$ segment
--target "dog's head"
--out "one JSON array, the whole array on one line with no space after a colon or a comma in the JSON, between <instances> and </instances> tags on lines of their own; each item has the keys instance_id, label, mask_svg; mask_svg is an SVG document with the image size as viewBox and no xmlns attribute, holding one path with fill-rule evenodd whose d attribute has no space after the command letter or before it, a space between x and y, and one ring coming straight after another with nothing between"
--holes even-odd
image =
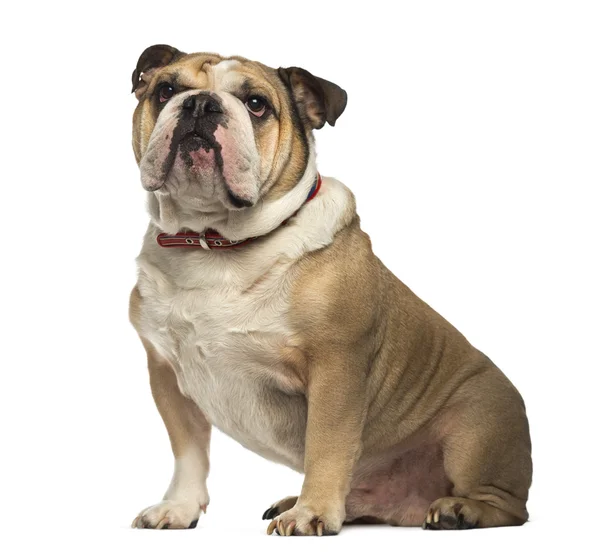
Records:
<instances>
[{"instance_id":1,"label":"dog's head","mask_svg":"<svg viewBox=\"0 0 600 554\"><path fill-rule=\"evenodd\" d=\"M274 69L239 57L227 58L207 53L185 54L168 45L156 45L144 50L132 75L133 91L139 101L133 117L133 148L140 168L142 184L146 190L167 194L181 207L204 212L240 210L254 205L267 194L277 198L295 186L305 173L312 149L312 130L323 127L327 123L334 125L346 106L346 93L338 86L297 67Z\"/></svg>"}]
</instances>

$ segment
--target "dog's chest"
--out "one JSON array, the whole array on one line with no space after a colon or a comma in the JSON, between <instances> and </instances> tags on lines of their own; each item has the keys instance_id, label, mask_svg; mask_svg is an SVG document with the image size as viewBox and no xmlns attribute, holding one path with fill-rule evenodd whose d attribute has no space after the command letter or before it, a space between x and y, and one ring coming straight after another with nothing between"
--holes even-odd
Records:
<instances>
[{"instance_id":1,"label":"dog's chest","mask_svg":"<svg viewBox=\"0 0 600 554\"><path fill-rule=\"evenodd\" d=\"M266 457L292 465L302 459L306 404L301 382L286 364L286 352L293 347L293 337L285 321L289 307L288 278L285 268L279 266L258 276L226 272L203 276L195 274L192 285L179 282L154 266L147 273L142 262L139 285L143 300L141 310L143 333L173 365L181 391L195 401L213 424L245 446Z\"/></svg>"}]
</instances>

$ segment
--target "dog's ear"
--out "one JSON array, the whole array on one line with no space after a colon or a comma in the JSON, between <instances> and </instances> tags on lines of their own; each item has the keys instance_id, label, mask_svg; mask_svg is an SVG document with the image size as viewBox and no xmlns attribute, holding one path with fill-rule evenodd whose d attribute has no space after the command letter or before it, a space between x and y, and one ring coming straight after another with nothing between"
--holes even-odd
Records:
<instances>
[{"instance_id":1,"label":"dog's ear","mask_svg":"<svg viewBox=\"0 0 600 554\"><path fill-rule=\"evenodd\" d=\"M300 111L301 117L314 129L321 129L326 122L333 126L346 107L347 101L347 93L337 85L331 82L313 75L304 69L295 67L279 68L278 72L281 79L290 90L293 98Z\"/></svg>"},{"instance_id":2,"label":"dog's ear","mask_svg":"<svg viewBox=\"0 0 600 554\"><path fill-rule=\"evenodd\" d=\"M136 92L136 98L140 98L148 87L152 73L158 69L167 65L186 54L168 45L160 44L148 47L142 53L132 74L132 92Z\"/></svg>"}]
</instances>

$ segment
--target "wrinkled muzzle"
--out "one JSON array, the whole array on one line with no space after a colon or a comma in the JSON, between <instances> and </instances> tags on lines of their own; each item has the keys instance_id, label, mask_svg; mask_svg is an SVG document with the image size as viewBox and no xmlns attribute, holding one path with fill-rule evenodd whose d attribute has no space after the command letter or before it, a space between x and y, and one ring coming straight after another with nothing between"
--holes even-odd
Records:
<instances>
[{"instance_id":1,"label":"wrinkled muzzle","mask_svg":"<svg viewBox=\"0 0 600 554\"><path fill-rule=\"evenodd\" d=\"M169 194L176 196L190 196L196 200L204 200L210 205L216 200L231 208L241 208L253 205L257 201L260 186L259 177L260 161L254 138L253 128L247 110L238 99L229 94L218 95L208 91L188 91L173 98L162 109L140 163L141 178L144 188L149 191L167 190Z\"/></svg>"}]
</instances>

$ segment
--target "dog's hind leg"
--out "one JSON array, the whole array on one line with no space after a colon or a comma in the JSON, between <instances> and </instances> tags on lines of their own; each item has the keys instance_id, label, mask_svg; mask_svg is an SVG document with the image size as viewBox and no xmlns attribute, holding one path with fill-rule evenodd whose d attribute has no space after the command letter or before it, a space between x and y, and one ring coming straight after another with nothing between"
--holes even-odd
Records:
<instances>
[{"instance_id":1,"label":"dog's hind leg","mask_svg":"<svg viewBox=\"0 0 600 554\"><path fill-rule=\"evenodd\" d=\"M460 403L460 411L455 414L456 418L448 427L448 434L443 440L444 469L449 480L452 484L451 495L437 499L431 505L422 524L424 529L459 529L521 525L528 520L526 504L532 471L529 431L524 405L518 392L498 370L494 368L469 380L465 385L466 401Z\"/></svg>"}]
</instances>

